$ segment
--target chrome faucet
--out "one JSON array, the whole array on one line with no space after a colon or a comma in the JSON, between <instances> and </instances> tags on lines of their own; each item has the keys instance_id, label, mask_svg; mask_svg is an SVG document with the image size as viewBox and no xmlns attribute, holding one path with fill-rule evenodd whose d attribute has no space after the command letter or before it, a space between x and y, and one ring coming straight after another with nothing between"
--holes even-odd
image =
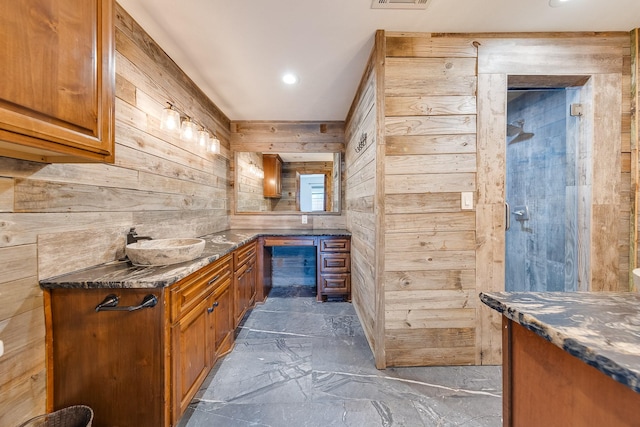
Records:
<instances>
[{"instance_id":1,"label":"chrome faucet","mask_svg":"<svg viewBox=\"0 0 640 427\"><path fill-rule=\"evenodd\" d=\"M134 243L140 240L152 240L152 238L148 236L138 236L135 230L135 227L131 227L127 235L127 245L133 243Z\"/></svg>"}]
</instances>

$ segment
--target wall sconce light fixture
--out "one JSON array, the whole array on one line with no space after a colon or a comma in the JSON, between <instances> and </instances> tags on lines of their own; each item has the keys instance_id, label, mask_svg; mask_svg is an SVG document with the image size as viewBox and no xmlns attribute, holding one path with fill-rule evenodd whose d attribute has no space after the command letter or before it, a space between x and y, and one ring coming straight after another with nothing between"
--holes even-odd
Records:
<instances>
[{"instance_id":1,"label":"wall sconce light fixture","mask_svg":"<svg viewBox=\"0 0 640 427\"><path fill-rule=\"evenodd\" d=\"M173 131L177 131L180 127L180 113L176 110L174 108L172 104L169 102L167 107L163 109L161 117L161 129L166 130Z\"/></svg>"},{"instance_id":2,"label":"wall sconce light fixture","mask_svg":"<svg viewBox=\"0 0 640 427\"><path fill-rule=\"evenodd\" d=\"M180 138L184 141L190 142L196 140L196 135L198 131L197 126L193 121L191 121L190 117L186 117L182 122L180 130Z\"/></svg>"},{"instance_id":3,"label":"wall sconce light fixture","mask_svg":"<svg viewBox=\"0 0 640 427\"><path fill-rule=\"evenodd\" d=\"M161 117L161 129L179 133L181 140L189 142L195 142L208 151L214 154L220 154L220 142L214 132L213 139L208 130L202 125L183 112L177 109L171 102L167 102L167 106L163 109Z\"/></svg>"}]
</instances>

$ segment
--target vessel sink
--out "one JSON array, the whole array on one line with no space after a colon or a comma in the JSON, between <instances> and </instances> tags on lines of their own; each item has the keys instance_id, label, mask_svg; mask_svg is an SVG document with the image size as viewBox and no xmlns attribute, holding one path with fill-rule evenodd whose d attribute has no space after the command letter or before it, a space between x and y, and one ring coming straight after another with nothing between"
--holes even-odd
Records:
<instances>
[{"instance_id":1,"label":"vessel sink","mask_svg":"<svg viewBox=\"0 0 640 427\"><path fill-rule=\"evenodd\" d=\"M126 254L134 265L145 266L161 266L179 263L191 260L199 257L203 252L205 245L205 240L197 238L172 238L168 239L144 240L133 243L127 245L125 249Z\"/></svg>"}]
</instances>

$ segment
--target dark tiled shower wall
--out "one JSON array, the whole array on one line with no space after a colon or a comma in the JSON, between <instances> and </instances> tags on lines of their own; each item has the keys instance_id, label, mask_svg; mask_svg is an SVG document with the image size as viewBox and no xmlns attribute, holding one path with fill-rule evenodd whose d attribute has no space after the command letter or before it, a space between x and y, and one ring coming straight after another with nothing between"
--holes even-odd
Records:
<instances>
[{"instance_id":1,"label":"dark tiled shower wall","mask_svg":"<svg viewBox=\"0 0 640 427\"><path fill-rule=\"evenodd\" d=\"M575 291L577 268L577 168L578 160L575 136L567 133L567 129L577 128L572 122L579 119L569 116L569 106L577 96L577 91L569 89L526 91L508 104L508 124L524 119L523 130L534 135L529 139L517 141L514 136L507 138L507 199L513 212L517 206L528 206L529 219L525 221L516 221L517 216L511 213L511 228L506 235L506 289L512 291Z\"/></svg>"}]
</instances>

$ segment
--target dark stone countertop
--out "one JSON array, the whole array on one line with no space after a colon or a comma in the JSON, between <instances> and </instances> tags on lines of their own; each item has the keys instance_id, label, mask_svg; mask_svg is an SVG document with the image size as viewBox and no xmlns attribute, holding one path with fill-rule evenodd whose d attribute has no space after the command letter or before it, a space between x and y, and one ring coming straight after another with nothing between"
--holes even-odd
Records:
<instances>
[{"instance_id":1,"label":"dark stone countertop","mask_svg":"<svg viewBox=\"0 0 640 427\"><path fill-rule=\"evenodd\" d=\"M159 288L166 287L176 282L247 243L261 236L351 236L350 232L343 230L320 229L316 230L309 229L255 230L227 230L199 237L207 241L202 255L198 258L184 263L162 266L153 266L147 267L135 266L129 261L115 261L66 274L50 278L40 280L40 286L46 289L63 288L82 288L86 289L103 288Z\"/></svg>"},{"instance_id":2,"label":"dark stone countertop","mask_svg":"<svg viewBox=\"0 0 640 427\"><path fill-rule=\"evenodd\" d=\"M563 293L492 292L479 294L482 302L511 320L534 332L548 341L635 391L640 393L640 294L632 293L597 293L585 292Z\"/></svg>"}]
</instances>

